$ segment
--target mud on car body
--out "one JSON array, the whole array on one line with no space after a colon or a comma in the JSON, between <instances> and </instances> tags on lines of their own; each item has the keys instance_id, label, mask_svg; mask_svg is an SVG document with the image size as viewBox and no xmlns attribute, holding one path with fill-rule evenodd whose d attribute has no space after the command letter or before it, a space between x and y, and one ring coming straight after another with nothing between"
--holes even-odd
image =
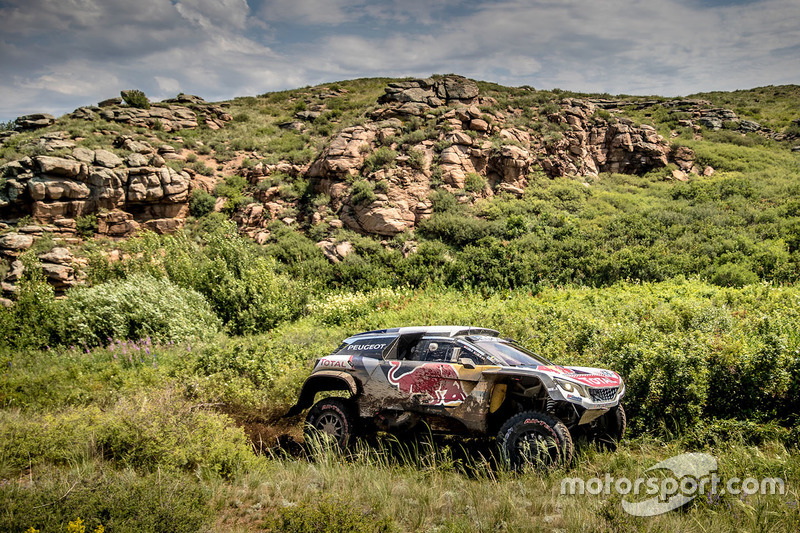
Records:
<instances>
[{"instance_id":1,"label":"mud on car body","mask_svg":"<svg viewBox=\"0 0 800 533\"><path fill-rule=\"evenodd\" d=\"M571 461L574 437L580 434L612 446L622 437L626 426L625 412L620 402L626 388L619 375L610 370L556 365L530 352L513 340L501 338L498 331L484 328L452 326L394 328L364 332L345 339L332 354L318 359L311 375L304 384L297 402L286 416L293 416L310 407L306 420L306 435L327 434L345 447L354 435L372 431L409 432L424 422L432 431L474 436L496 436L503 457L511 467L517 469L530 462L558 463ZM328 391L349 391L350 398L328 397L314 403L317 394Z\"/></svg>"}]
</instances>

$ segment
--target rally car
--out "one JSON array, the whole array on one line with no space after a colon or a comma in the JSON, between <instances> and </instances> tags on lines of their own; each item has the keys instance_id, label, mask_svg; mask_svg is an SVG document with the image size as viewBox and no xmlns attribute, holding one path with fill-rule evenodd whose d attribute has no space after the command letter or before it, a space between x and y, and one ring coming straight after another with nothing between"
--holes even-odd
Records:
<instances>
[{"instance_id":1,"label":"rally car","mask_svg":"<svg viewBox=\"0 0 800 533\"><path fill-rule=\"evenodd\" d=\"M625 384L616 372L595 368L558 366L529 351L513 340L500 337L498 331L479 327L432 326L428 327L404 327L369 331L349 337L330 355L317 359L311 375L304 383L297 402L286 415L293 416L310 407L306 420L306 438L332 437L341 447L346 447L355 435L377 431L400 433L412 431L423 423L433 432L488 437L495 436L502 456L511 468L518 469L529 463L550 465L570 462L573 454L573 437L580 434L613 446L622 437L626 427L625 413L620 401L625 393ZM350 398L328 396L314 403L317 394L329 391L344 391Z\"/></svg>"}]
</instances>

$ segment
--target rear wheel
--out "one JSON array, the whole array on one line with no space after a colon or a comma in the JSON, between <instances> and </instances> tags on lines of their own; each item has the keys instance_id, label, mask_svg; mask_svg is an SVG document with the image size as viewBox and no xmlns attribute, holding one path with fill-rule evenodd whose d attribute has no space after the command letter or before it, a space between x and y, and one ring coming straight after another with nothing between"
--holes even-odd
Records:
<instances>
[{"instance_id":1,"label":"rear wheel","mask_svg":"<svg viewBox=\"0 0 800 533\"><path fill-rule=\"evenodd\" d=\"M346 448L353 438L355 431L355 408L350 401L339 398L326 398L317 402L310 410L306 418L305 433L306 442L323 441L333 441L341 448Z\"/></svg>"},{"instance_id":2,"label":"rear wheel","mask_svg":"<svg viewBox=\"0 0 800 533\"><path fill-rule=\"evenodd\" d=\"M548 468L570 463L573 455L573 444L571 436L565 425L557 419L549 415L533 411L526 411L513 416L503 425L499 432L497 439L501 454L507 465L514 471L521 471L528 465L540 468Z\"/></svg>"}]
</instances>

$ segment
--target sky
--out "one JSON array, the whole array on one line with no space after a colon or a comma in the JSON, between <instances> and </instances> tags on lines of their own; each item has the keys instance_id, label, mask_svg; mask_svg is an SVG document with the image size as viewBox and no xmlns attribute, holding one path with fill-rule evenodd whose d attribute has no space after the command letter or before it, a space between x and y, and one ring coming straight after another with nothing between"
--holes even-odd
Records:
<instances>
[{"instance_id":1,"label":"sky","mask_svg":"<svg viewBox=\"0 0 800 533\"><path fill-rule=\"evenodd\" d=\"M182 91L214 101L361 77L397 77L452 73L511 86L529 85L537 88L620 94L679 96L705 91L744 89L767 85L800 83L800 0L518 0L476 1L441 0L0 0L0 122L33 112L49 112L57 116L117 95L124 89L142 89L153 101L171 97Z\"/></svg>"}]
</instances>

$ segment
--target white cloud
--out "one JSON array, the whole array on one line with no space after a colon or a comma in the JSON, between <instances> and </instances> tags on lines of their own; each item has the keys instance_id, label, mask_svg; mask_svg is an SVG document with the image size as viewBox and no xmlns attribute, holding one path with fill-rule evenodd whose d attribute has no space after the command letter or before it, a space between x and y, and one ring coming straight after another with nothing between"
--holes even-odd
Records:
<instances>
[{"instance_id":1,"label":"white cloud","mask_svg":"<svg viewBox=\"0 0 800 533\"><path fill-rule=\"evenodd\" d=\"M352 77L418 75L451 72L511 85L528 84L542 88L671 95L797 82L800 64L800 5L796 0L767 0L701 8L687 0L589 2L584 0L505 0L483 3L454 0L307 0L97 0L7 0L0 5L0 72L0 121L34 109L53 109L62 112L118 94L120 89L139 88L155 96L170 96L182 90L214 100Z\"/></svg>"},{"instance_id":2,"label":"white cloud","mask_svg":"<svg viewBox=\"0 0 800 533\"><path fill-rule=\"evenodd\" d=\"M182 17L208 31L218 31L222 29L244 31L250 11L246 0L183 0L175 4L175 8Z\"/></svg>"},{"instance_id":3,"label":"white cloud","mask_svg":"<svg viewBox=\"0 0 800 533\"><path fill-rule=\"evenodd\" d=\"M359 19L362 15L362 10L367 4L366 0L353 1L349 0L266 0L258 11L258 17L264 20L276 22L286 22L304 25L324 25L328 26L341 24Z\"/></svg>"}]
</instances>

